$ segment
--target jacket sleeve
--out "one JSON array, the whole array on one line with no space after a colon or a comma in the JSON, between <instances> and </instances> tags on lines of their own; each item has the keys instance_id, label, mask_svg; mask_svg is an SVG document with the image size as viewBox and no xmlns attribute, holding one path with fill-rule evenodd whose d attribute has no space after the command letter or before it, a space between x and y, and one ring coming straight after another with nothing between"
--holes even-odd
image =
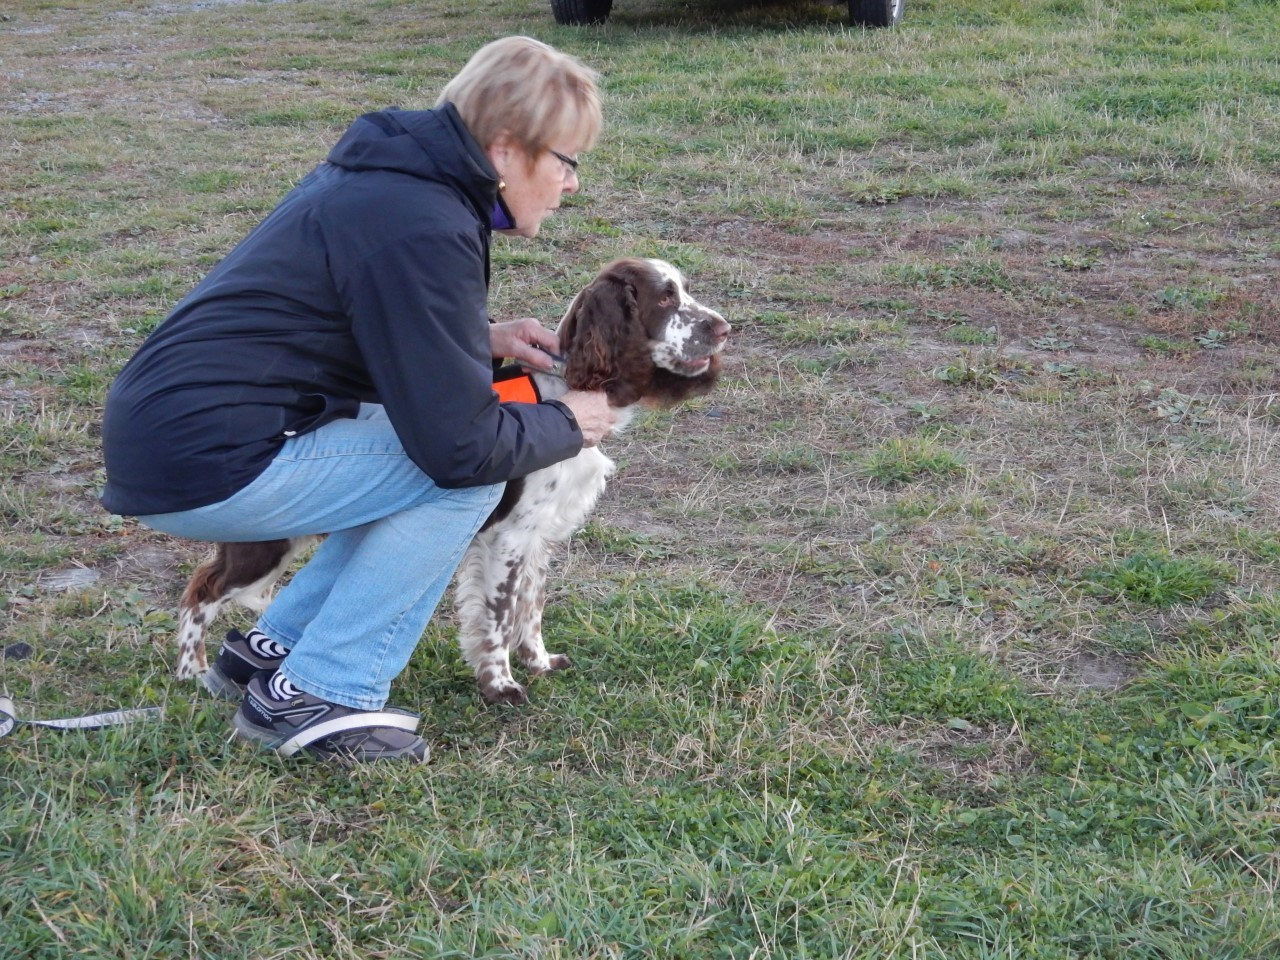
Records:
<instances>
[{"instance_id":1,"label":"jacket sleeve","mask_svg":"<svg viewBox=\"0 0 1280 960\"><path fill-rule=\"evenodd\" d=\"M575 455L582 448L582 435L568 409L560 404L502 405L493 391L484 251L478 231L462 229L441 237L437 229L391 239L372 256L364 256L341 273L339 287L375 390L410 458L441 487L477 486L510 480Z\"/></svg>"}]
</instances>

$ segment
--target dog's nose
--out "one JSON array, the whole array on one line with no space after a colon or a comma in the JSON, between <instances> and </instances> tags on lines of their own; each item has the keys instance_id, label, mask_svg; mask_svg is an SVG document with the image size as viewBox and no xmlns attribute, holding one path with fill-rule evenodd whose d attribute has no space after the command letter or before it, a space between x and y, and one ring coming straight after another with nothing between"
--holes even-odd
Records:
<instances>
[{"instance_id":1,"label":"dog's nose","mask_svg":"<svg viewBox=\"0 0 1280 960\"><path fill-rule=\"evenodd\" d=\"M694 300L680 311L681 318L693 326L697 340L719 346L723 344L732 329L729 323L716 311Z\"/></svg>"}]
</instances>

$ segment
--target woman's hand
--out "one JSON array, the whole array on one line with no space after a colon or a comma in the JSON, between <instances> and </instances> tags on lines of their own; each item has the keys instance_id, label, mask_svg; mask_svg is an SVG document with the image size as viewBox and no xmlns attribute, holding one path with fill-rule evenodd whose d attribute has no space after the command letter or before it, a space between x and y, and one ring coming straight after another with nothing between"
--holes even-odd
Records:
<instances>
[{"instance_id":1,"label":"woman's hand","mask_svg":"<svg viewBox=\"0 0 1280 960\"><path fill-rule=\"evenodd\" d=\"M558 337L533 318L525 318L517 320L490 324L491 351L495 358L510 358L527 367L549 371L553 369L554 362L551 356L559 352ZM603 391L571 391L559 398L572 412L584 439L584 446L592 448L611 433L617 424L617 416Z\"/></svg>"},{"instance_id":2,"label":"woman's hand","mask_svg":"<svg viewBox=\"0 0 1280 960\"><path fill-rule=\"evenodd\" d=\"M549 371L555 366L551 356L559 353L559 342L557 336L532 317L490 324L491 353L495 359L510 358L524 366L540 370Z\"/></svg>"},{"instance_id":3,"label":"woman's hand","mask_svg":"<svg viewBox=\"0 0 1280 960\"><path fill-rule=\"evenodd\" d=\"M584 446L591 447L596 445L610 434L616 425L617 417L614 409L609 406L606 394L602 391L570 391L559 398L573 413L584 439Z\"/></svg>"}]
</instances>

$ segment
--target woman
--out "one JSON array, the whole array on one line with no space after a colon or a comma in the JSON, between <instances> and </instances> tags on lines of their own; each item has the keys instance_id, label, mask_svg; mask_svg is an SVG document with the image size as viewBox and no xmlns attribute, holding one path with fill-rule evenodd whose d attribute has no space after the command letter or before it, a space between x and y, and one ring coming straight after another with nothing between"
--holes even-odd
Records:
<instances>
[{"instance_id":1,"label":"woman","mask_svg":"<svg viewBox=\"0 0 1280 960\"><path fill-rule=\"evenodd\" d=\"M532 239L565 195L578 191L577 158L600 134L601 114L594 73L576 60L530 38L512 37L484 46L443 90L434 110L378 112L358 118L322 163L183 300L120 373L108 396L103 427L107 509L176 536L219 541L252 541L331 533L244 638L232 631L213 669L214 687L233 691L249 681L233 724L241 735L284 753L305 744L315 753L365 761L428 757L413 714L385 708L391 681L406 665L469 542L497 502L506 481L574 455L606 434L614 422L603 394L572 392L557 403L502 405L491 390L493 358L511 357L531 367L550 367L557 338L532 319L491 324L486 307L491 229Z\"/></svg>"}]
</instances>

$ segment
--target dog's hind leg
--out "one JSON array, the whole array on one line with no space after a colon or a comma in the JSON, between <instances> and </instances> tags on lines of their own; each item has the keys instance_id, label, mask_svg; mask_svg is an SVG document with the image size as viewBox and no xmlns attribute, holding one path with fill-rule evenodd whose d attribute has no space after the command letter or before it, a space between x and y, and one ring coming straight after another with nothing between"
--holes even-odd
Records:
<instances>
[{"instance_id":1,"label":"dog's hind leg","mask_svg":"<svg viewBox=\"0 0 1280 960\"><path fill-rule=\"evenodd\" d=\"M285 541L273 541L224 545L235 549L235 566L229 571L226 599L236 602L255 613L262 613L270 603L275 584L298 556L323 538L318 536L301 536ZM280 555L278 546L281 542L287 544L287 549Z\"/></svg>"},{"instance_id":2,"label":"dog's hind leg","mask_svg":"<svg viewBox=\"0 0 1280 960\"><path fill-rule=\"evenodd\" d=\"M198 677L207 671L208 663L205 638L208 626L216 617L226 599L217 587L218 577L215 567L218 561L218 555L199 566L188 584L179 605L178 630L176 638L178 658L175 673L180 680Z\"/></svg>"},{"instance_id":3,"label":"dog's hind leg","mask_svg":"<svg viewBox=\"0 0 1280 960\"><path fill-rule=\"evenodd\" d=\"M271 587L299 551L314 542L314 538L299 538L295 540L277 540L253 543L218 543L213 555L198 566L187 584L179 605L179 626L177 636L178 660L175 673L181 679L198 677L208 670L206 638L208 628L226 602L235 599L258 611L264 607Z\"/></svg>"}]
</instances>

